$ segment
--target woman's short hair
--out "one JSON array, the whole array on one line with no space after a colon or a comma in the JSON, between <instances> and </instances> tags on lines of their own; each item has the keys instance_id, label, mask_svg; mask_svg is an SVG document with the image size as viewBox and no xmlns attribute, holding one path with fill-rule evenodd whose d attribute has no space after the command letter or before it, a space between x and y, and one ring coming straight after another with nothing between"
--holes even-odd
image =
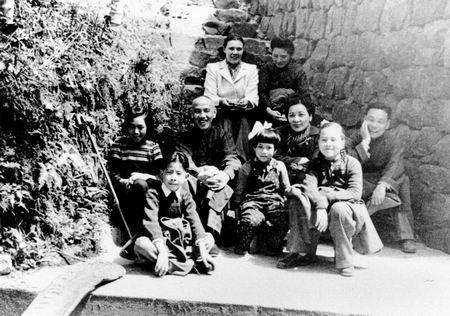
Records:
<instances>
[{"instance_id":1,"label":"woman's short hair","mask_svg":"<svg viewBox=\"0 0 450 316\"><path fill-rule=\"evenodd\" d=\"M254 148L256 147L258 143L268 143L272 144L276 147L275 148L279 146L281 139L280 135L272 128L262 128L250 141L250 145Z\"/></svg>"},{"instance_id":2,"label":"woman's short hair","mask_svg":"<svg viewBox=\"0 0 450 316\"><path fill-rule=\"evenodd\" d=\"M295 47L292 41L288 39L284 38L276 37L272 39L270 45L272 51L276 48L282 49L286 50L286 51L289 55L293 55L294 51L295 51Z\"/></svg>"},{"instance_id":3,"label":"woman's short hair","mask_svg":"<svg viewBox=\"0 0 450 316\"><path fill-rule=\"evenodd\" d=\"M308 102L302 102L297 93L286 98L284 106L284 112L287 118L289 111L290 107L294 106L295 105L300 104L304 105L307 111L311 117L314 116L315 112L315 107L312 103Z\"/></svg>"},{"instance_id":4,"label":"woman's short hair","mask_svg":"<svg viewBox=\"0 0 450 316\"><path fill-rule=\"evenodd\" d=\"M243 47L245 47L245 43L243 38L242 37L232 33L230 33L224 40L222 46L218 48L219 56L219 57L224 58L225 58L225 54L224 50L229 42L232 41L239 41L242 43ZM245 55L245 51L244 49L244 53Z\"/></svg>"}]
</instances>

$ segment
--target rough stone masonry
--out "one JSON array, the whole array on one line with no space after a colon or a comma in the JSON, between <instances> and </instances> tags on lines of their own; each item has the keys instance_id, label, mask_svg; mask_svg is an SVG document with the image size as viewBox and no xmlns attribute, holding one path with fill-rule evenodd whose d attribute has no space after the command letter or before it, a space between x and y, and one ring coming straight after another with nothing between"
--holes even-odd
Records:
<instances>
[{"instance_id":1,"label":"rough stone masonry","mask_svg":"<svg viewBox=\"0 0 450 316\"><path fill-rule=\"evenodd\" d=\"M450 0L252 0L250 10L251 16L259 22L260 30L270 39L277 36L289 37L294 40L297 58L305 61L304 65L314 89L324 93L320 104L332 119L342 123L350 129L357 125L364 105L372 101L383 101L392 106L395 114L394 128L404 136L406 147L407 169L412 181L412 199L416 232L428 246L450 253Z\"/></svg>"},{"instance_id":2,"label":"rough stone masonry","mask_svg":"<svg viewBox=\"0 0 450 316\"><path fill-rule=\"evenodd\" d=\"M450 0L242 0L216 1L198 0L196 6L185 6L192 10L186 20L172 19L170 30L170 48L187 86L196 91L201 91L205 64L218 60L217 48L221 46L224 37L230 30L243 36L246 43L246 61L259 65L270 59L267 41L276 36L291 37L296 47L295 58L303 62L313 89L319 97L320 109L326 117L340 122L350 131L357 128L364 106L370 101L384 101L394 109L393 128L403 136L406 146L406 165L412 184L412 199L415 222L415 230L426 245L450 253ZM389 221L378 227L380 231Z\"/></svg>"}]
</instances>

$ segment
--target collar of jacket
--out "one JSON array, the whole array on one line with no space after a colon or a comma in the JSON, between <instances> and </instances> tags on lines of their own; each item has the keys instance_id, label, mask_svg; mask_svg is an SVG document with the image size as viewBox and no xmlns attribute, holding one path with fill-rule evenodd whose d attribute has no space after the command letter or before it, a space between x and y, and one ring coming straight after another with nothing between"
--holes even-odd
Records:
<instances>
[{"instance_id":1,"label":"collar of jacket","mask_svg":"<svg viewBox=\"0 0 450 316\"><path fill-rule=\"evenodd\" d=\"M226 60L222 60L224 61L219 62L219 72L223 78L224 78L232 84L236 82L245 76L248 72L248 71L250 64L241 61L240 69L239 70L234 80L232 79Z\"/></svg>"}]
</instances>

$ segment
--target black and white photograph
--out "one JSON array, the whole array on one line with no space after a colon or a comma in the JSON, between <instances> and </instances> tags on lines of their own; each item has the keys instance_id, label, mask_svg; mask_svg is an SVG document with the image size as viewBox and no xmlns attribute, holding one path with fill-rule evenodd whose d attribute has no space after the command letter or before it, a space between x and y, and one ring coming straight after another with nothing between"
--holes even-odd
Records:
<instances>
[{"instance_id":1,"label":"black and white photograph","mask_svg":"<svg viewBox=\"0 0 450 316\"><path fill-rule=\"evenodd\" d=\"M326 315L437 316L450 314L450 0L0 0L0 316L49 316L234 315L243 316Z\"/></svg>"}]
</instances>

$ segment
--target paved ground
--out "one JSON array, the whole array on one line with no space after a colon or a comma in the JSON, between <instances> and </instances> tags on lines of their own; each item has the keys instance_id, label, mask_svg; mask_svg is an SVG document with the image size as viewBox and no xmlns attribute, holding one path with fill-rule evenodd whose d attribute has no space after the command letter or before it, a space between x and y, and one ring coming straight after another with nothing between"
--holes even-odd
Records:
<instances>
[{"instance_id":1,"label":"paved ground","mask_svg":"<svg viewBox=\"0 0 450 316\"><path fill-rule=\"evenodd\" d=\"M155 278L141 267L127 266L128 274L122 279L102 287L92 294L98 296L131 296L141 298L149 297L170 300L198 301L225 304L252 305L299 310L365 314L392 315L450 315L450 256L421 246L417 255L407 255L394 248L386 248L376 255L363 257L368 269L357 269L353 278L344 278L336 273L332 262L333 249L328 246L321 246L319 251L325 260L315 266L290 270L280 270L275 268L276 258L248 255L240 258L230 251L224 252L217 258L216 271L212 276L190 275L186 277L169 276L162 278Z\"/></svg>"},{"instance_id":2,"label":"paved ground","mask_svg":"<svg viewBox=\"0 0 450 316\"><path fill-rule=\"evenodd\" d=\"M86 315L138 315L144 312L151 313L151 308L158 308L159 312L169 313L167 306L162 309L156 302L166 302L174 314L189 314L194 310L192 306L198 304L209 308L205 314L219 313L228 314L227 306L242 306L234 310L241 315L245 310L249 314L254 314L258 307L269 307L266 312L286 314L291 311L356 314L391 315L450 315L450 256L441 252L421 247L416 255L407 255L394 248L386 247L377 255L363 257L368 269L357 269L353 278L344 278L336 273L332 261L333 249L329 246L321 245L318 253L324 258L318 265L290 270L280 270L275 268L276 258L248 255L240 258L229 251L223 251L216 259L216 271L210 276L189 275L185 277L169 276L156 278L142 266L138 266L118 257L116 250L102 257L102 259L124 264L127 270L127 275L121 279L101 287L94 291L83 312ZM47 286L61 272L63 268L45 268L30 274L17 275L13 277L0 277L0 290L12 288L25 293L38 292ZM0 310L0 314L9 315L4 311Z\"/></svg>"}]
</instances>

